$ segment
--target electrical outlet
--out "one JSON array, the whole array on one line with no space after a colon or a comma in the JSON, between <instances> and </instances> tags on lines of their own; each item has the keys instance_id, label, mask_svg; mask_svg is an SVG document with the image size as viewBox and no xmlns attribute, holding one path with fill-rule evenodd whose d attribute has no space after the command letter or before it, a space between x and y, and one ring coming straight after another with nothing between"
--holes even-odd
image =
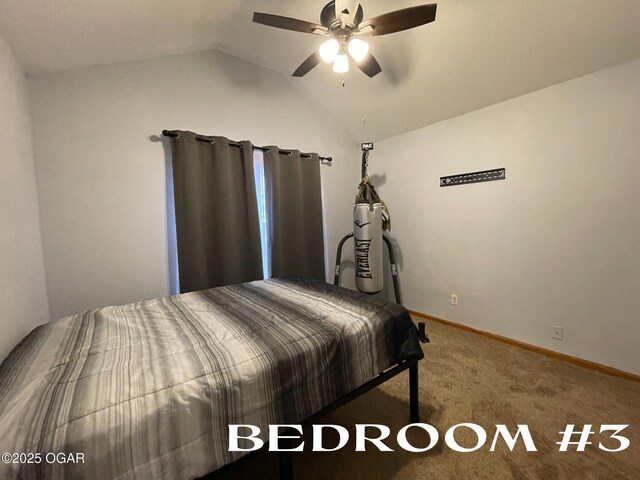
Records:
<instances>
[{"instance_id":1,"label":"electrical outlet","mask_svg":"<svg viewBox=\"0 0 640 480\"><path fill-rule=\"evenodd\" d=\"M560 340L563 340L563 327L555 325L553 325L552 328L552 338Z\"/></svg>"},{"instance_id":2,"label":"electrical outlet","mask_svg":"<svg viewBox=\"0 0 640 480\"><path fill-rule=\"evenodd\" d=\"M455 306L459 305L458 304L458 295L456 294L451 294L451 304Z\"/></svg>"}]
</instances>

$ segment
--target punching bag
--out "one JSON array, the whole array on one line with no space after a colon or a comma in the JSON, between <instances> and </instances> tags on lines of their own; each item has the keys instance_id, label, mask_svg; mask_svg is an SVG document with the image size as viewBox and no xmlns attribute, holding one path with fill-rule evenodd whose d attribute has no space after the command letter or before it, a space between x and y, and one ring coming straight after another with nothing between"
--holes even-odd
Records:
<instances>
[{"instance_id":1,"label":"punching bag","mask_svg":"<svg viewBox=\"0 0 640 480\"><path fill-rule=\"evenodd\" d=\"M384 286L383 251L383 220L382 216L383 208L381 203L361 203L354 206L354 242L356 267L355 272L355 281L357 289L362 292L371 294L381 292Z\"/></svg>"}]
</instances>

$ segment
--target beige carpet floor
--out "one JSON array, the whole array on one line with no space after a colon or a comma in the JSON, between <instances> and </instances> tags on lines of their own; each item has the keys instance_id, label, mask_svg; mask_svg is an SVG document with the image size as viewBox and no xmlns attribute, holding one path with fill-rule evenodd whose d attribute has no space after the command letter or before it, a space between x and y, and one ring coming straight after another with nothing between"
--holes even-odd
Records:
<instances>
[{"instance_id":1,"label":"beige carpet floor","mask_svg":"<svg viewBox=\"0 0 640 480\"><path fill-rule=\"evenodd\" d=\"M343 479L347 480L405 479L409 480L432 479L640 479L640 383L606 375L499 342L476 334L433 322L426 322L431 343L423 346L426 357L421 363L420 380L421 421L435 426L440 433L440 442L426 453L410 453L402 450L386 453L371 451L356 454L352 440L342 451L328 453L305 452L293 455L296 480ZM394 433L408 423L408 374L404 373L329 415L321 423L334 423L346 426L353 435L355 423L387 424ZM630 424L622 434L631 440L630 448L620 453L608 453L598 449L598 440L611 449L617 447L616 442L596 434L584 452L569 451L564 453L558 451L559 432L568 424L593 424L597 434L600 424ZM277 479L277 457L274 453L260 452L244 458L213 475L214 479ZM476 423L486 428L489 440L483 449L470 453L457 453L444 444L443 437L448 428L459 423ZM506 424L513 431L517 424L529 424L538 452L526 452L520 441L512 453L500 442L494 453L489 451L496 424ZM460 431L456 437L461 444L471 446L473 438ZM409 435L416 446L427 445L427 437L419 435ZM395 440L388 443L393 448L397 447ZM328 446L332 440L327 436Z\"/></svg>"}]
</instances>

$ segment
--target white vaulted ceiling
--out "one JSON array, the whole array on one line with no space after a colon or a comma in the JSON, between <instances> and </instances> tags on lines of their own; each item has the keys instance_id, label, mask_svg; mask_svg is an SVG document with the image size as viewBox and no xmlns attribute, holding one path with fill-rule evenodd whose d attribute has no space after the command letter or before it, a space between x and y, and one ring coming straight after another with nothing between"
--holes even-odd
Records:
<instances>
[{"instance_id":1,"label":"white vaulted ceiling","mask_svg":"<svg viewBox=\"0 0 640 480\"><path fill-rule=\"evenodd\" d=\"M371 80L354 68L344 78L333 73L329 65L322 64L304 78L289 79L330 112L355 141L377 140L443 120L598 70L640 57L640 0L439 0L436 22L413 30L370 39L371 50L384 69L381 74ZM287 76L323 41L320 37L270 28L252 23L252 11L259 11L294 17L317 22L325 0L292 1L288 0L0 0L0 32L11 45L27 73L32 74L204 49L215 48L278 71ZM428 2L421 0L361 0L366 18L397 9Z\"/></svg>"}]
</instances>

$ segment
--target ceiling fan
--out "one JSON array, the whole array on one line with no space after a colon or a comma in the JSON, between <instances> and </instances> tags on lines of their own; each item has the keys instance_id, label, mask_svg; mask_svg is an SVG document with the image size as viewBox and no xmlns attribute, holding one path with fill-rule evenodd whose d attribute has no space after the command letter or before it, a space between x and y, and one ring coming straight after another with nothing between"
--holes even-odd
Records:
<instances>
[{"instance_id":1,"label":"ceiling fan","mask_svg":"<svg viewBox=\"0 0 640 480\"><path fill-rule=\"evenodd\" d=\"M320 16L320 25L297 19L264 13L254 12L253 22L273 27L327 37L328 39L296 69L292 76L302 77L323 61L333 64L333 72L346 73L349 69L349 56L360 69L371 78L383 71L378 62L370 52L368 43L361 38L385 35L409 29L435 21L437 4L420 5L391 12L363 21L363 9L358 0L332 0L322 10Z\"/></svg>"}]
</instances>

